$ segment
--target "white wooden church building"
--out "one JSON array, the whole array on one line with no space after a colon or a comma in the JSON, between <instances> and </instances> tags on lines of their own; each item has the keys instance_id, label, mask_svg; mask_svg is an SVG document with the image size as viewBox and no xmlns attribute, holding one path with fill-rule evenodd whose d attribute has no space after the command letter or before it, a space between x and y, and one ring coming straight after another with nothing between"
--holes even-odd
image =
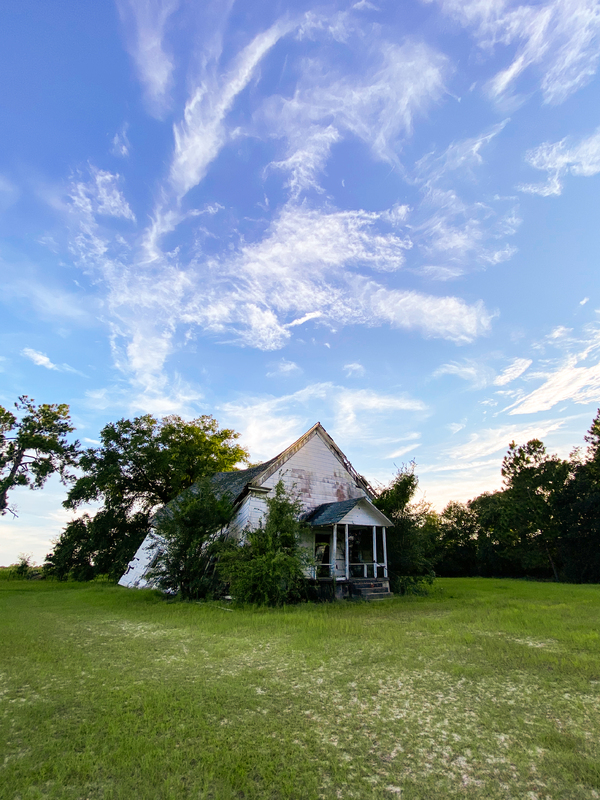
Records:
<instances>
[{"instance_id":1,"label":"white wooden church building","mask_svg":"<svg viewBox=\"0 0 600 800\"><path fill-rule=\"evenodd\" d=\"M338 596L362 595L371 598L389 596L386 536L386 527L393 523L371 503L374 493L367 481L359 475L319 422L295 442L273 459L245 470L217 473L212 480L217 496L228 496L234 507L234 515L228 527L228 534L242 539L245 531L257 527L267 510L266 499L274 495L276 484L281 480L289 494L299 498L302 518L309 526L306 540L301 543L314 554L315 566L309 576L320 583L333 583ZM143 588L151 586L146 574L160 553L160 540L151 532L141 545L119 582L121 586Z\"/></svg>"}]
</instances>

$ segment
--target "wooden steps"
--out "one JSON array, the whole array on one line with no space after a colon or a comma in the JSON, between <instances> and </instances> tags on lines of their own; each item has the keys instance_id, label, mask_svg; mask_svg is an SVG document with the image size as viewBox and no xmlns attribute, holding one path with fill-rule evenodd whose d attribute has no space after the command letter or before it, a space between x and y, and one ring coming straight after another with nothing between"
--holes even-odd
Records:
<instances>
[{"instance_id":1,"label":"wooden steps","mask_svg":"<svg viewBox=\"0 0 600 800\"><path fill-rule=\"evenodd\" d=\"M381 600L388 598L393 597L393 593L391 593L389 585L389 579L385 578L379 578L377 579L371 578L361 579L351 579L350 583L351 593L353 597L359 597L368 601Z\"/></svg>"}]
</instances>

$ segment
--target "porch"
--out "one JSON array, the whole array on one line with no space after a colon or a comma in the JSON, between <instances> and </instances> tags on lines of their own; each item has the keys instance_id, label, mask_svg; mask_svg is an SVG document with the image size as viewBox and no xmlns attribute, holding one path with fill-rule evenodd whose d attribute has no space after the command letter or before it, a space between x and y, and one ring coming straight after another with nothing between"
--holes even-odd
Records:
<instances>
[{"instance_id":1,"label":"porch","mask_svg":"<svg viewBox=\"0 0 600 800\"><path fill-rule=\"evenodd\" d=\"M340 596L351 594L389 594L386 529L390 522L366 497L335 503L329 503L318 507L305 516L305 520L310 525L312 537L308 547L313 547L314 564L309 576L320 583L334 583L339 589Z\"/></svg>"}]
</instances>

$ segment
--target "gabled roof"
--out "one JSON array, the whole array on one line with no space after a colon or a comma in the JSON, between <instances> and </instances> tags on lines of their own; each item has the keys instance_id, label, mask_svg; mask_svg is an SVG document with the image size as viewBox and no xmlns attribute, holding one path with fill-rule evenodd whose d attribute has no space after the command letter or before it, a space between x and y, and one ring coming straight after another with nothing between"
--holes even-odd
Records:
<instances>
[{"instance_id":1,"label":"gabled roof","mask_svg":"<svg viewBox=\"0 0 600 800\"><path fill-rule=\"evenodd\" d=\"M313 427L287 448L272 459L244 470L229 472L221 472L214 475L212 479L216 492L219 497L227 495L233 504L239 503L251 488L258 488L292 456L316 435L320 437L342 465L369 497L373 497L375 493L373 489L365 478L358 473L321 424L317 422Z\"/></svg>"},{"instance_id":2,"label":"gabled roof","mask_svg":"<svg viewBox=\"0 0 600 800\"><path fill-rule=\"evenodd\" d=\"M247 487L258 476L267 469L274 459L270 461L262 463L243 470L216 473L211 480L216 494L219 499L226 495L233 504Z\"/></svg>"},{"instance_id":3,"label":"gabled roof","mask_svg":"<svg viewBox=\"0 0 600 800\"><path fill-rule=\"evenodd\" d=\"M307 522L311 527L320 526L329 526L340 523L358 504L367 510L375 523L381 526L391 526L392 522L366 498L356 498L338 502L325 503L312 510L302 517L303 521Z\"/></svg>"}]
</instances>

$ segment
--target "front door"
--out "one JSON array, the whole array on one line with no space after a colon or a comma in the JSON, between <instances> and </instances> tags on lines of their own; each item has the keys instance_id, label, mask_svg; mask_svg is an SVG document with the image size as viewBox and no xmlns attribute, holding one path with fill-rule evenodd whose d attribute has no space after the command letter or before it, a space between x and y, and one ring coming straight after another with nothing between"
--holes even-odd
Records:
<instances>
[{"instance_id":1,"label":"front door","mask_svg":"<svg viewBox=\"0 0 600 800\"><path fill-rule=\"evenodd\" d=\"M331 576L331 571L330 567L331 559L331 534L319 533L315 533L315 552L316 574L316 578L327 578Z\"/></svg>"}]
</instances>

